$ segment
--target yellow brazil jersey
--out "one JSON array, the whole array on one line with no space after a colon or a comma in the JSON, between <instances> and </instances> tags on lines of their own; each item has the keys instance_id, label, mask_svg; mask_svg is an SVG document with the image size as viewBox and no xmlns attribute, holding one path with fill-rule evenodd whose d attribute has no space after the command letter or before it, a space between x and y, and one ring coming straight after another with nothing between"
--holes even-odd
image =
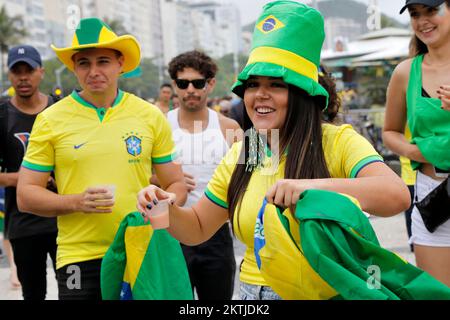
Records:
<instances>
[{"instance_id":1,"label":"yellow brazil jersey","mask_svg":"<svg viewBox=\"0 0 450 320\"><path fill-rule=\"evenodd\" d=\"M411 186L415 185L416 177L416 173L412 168L410 159L400 156L401 172L401 176L406 185ZM409 127L407 126L404 134L406 139L409 141L411 140L411 133Z\"/></svg>"},{"instance_id":2,"label":"yellow brazil jersey","mask_svg":"<svg viewBox=\"0 0 450 320\"><path fill-rule=\"evenodd\" d=\"M54 170L59 194L65 195L82 193L89 187L101 185L116 185L116 203L111 214L89 214L77 213L58 217L58 238L57 269L72 263L99 259L103 257L113 240L120 223L127 214L136 211L136 196L141 189L148 185L152 170L152 164L160 164L171 162L175 148L172 138L170 125L162 113L158 108L131 94L119 91L113 107L108 109L96 108L85 101L75 92L38 115L33 128L23 166L34 171L49 172Z\"/></svg>"},{"instance_id":3,"label":"yellow brazil jersey","mask_svg":"<svg viewBox=\"0 0 450 320\"><path fill-rule=\"evenodd\" d=\"M256 285L267 285L258 270L254 253L254 232L257 215L268 189L273 186L276 182L284 177L285 159L281 159L278 166L274 166L272 157L268 154L264 162L264 168L254 171L251 178L246 192L243 198L240 210L239 222L236 214L233 222L237 237L247 246L244 261L241 267L240 279L244 282ZM329 124L323 124L323 145L327 166L333 178L355 178L361 169L373 162L383 162L382 158L367 140L358 134L350 125L336 126ZM233 146L217 168L206 190L206 196L213 202L221 207L228 208L227 196L229 183L242 148L242 141L233 145ZM265 210L275 210L274 206L270 206ZM275 168L272 175L269 168Z\"/></svg>"}]
</instances>

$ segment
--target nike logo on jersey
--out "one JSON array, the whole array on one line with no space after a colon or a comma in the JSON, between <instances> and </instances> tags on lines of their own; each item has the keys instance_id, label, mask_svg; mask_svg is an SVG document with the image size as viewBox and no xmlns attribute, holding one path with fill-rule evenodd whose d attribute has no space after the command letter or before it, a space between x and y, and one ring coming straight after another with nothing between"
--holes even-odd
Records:
<instances>
[{"instance_id":1,"label":"nike logo on jersey","mask_svg":"<svg viewBox=\"0 0 450 320\"><path fill-rule=\"evenodd\" d=\"M76 145L75 144L74 149L77 150L81 148L88 143L82 143L84 144Z\"/></svg>"}]
</instances>

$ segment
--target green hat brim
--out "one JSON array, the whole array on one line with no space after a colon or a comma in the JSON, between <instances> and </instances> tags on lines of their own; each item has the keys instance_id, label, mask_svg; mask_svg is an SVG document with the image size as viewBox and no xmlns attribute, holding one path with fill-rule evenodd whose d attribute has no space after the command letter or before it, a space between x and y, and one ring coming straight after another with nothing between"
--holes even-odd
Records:
<instances>
[{"instance_id":1,"label":"green hat brim","mask_svg":"<svg viewBox=\"0 0 450 320\"><path fill-rule=\"evenodd\" d=\"M287 68L276 64L264 62L258 62L246 66L243 71L239 74L238 79L232 88L233 93L242 98L244 97L245 88L244 83L252 76L262 76L278 78L282 78L287 83L295 86L307 92L310 96L319 97L323 97L325 100L324 110L328 107L329 94L325 88L317 82L310 78L302 75Z\"/></svg>"},{"instance_id":2,"label":"green hat brim","mask_svg":"<svg viewBox=\"0 0 450 320\"><path fill-rule=\"evenodd\" d=\"M50 46L54 51L59 59L70 71L74 72L74 62L71 57L83 50L97 48L117 50L117 51L121 52L124 57L123 73L131 72L132 71L139 67L141 58L141 50L138 41L132 36L127 35L118 37L112 41L96 44L89 44L66 48L58 48L53 45Z\"/></svg>"}]
</instances>

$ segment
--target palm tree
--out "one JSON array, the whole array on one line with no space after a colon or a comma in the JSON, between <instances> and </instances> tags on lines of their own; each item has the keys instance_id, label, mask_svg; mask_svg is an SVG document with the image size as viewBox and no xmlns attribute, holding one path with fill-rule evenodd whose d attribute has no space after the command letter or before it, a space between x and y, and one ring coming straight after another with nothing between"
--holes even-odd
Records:
<instances>
[{"instance_id":1,"label":"palm tree","mask_svg":"<svg viewBox=\"0 0 450 320\"><path fill-rule=\"evenodd\" d=\"M0 9L0 68L1 84L2 90L4 87L4 77L3 77L5 65L5 56L9 49L9 47L18 44L22 39L28 35L27 31L24 27L24 24L22 16L15 16L11 17L8 14L4 4Z\"/></svg>"}]
</instances>

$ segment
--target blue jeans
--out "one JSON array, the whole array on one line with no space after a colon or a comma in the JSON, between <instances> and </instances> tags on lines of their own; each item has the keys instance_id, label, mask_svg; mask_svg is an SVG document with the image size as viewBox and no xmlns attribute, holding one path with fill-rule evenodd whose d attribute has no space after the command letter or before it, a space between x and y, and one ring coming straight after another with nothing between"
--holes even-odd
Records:
<instances>
[{"instance_id":1,"label":"blue jeans","mask_svg":"<svg viewBox=\"0 0 450 320\"><path fill-rule=\"evenodd\" d=\"M269 287L265 286L258 286L245 283L241 282L240 287L240 300L282 300L282 298Z\"/></svg>"}]
</instances>

